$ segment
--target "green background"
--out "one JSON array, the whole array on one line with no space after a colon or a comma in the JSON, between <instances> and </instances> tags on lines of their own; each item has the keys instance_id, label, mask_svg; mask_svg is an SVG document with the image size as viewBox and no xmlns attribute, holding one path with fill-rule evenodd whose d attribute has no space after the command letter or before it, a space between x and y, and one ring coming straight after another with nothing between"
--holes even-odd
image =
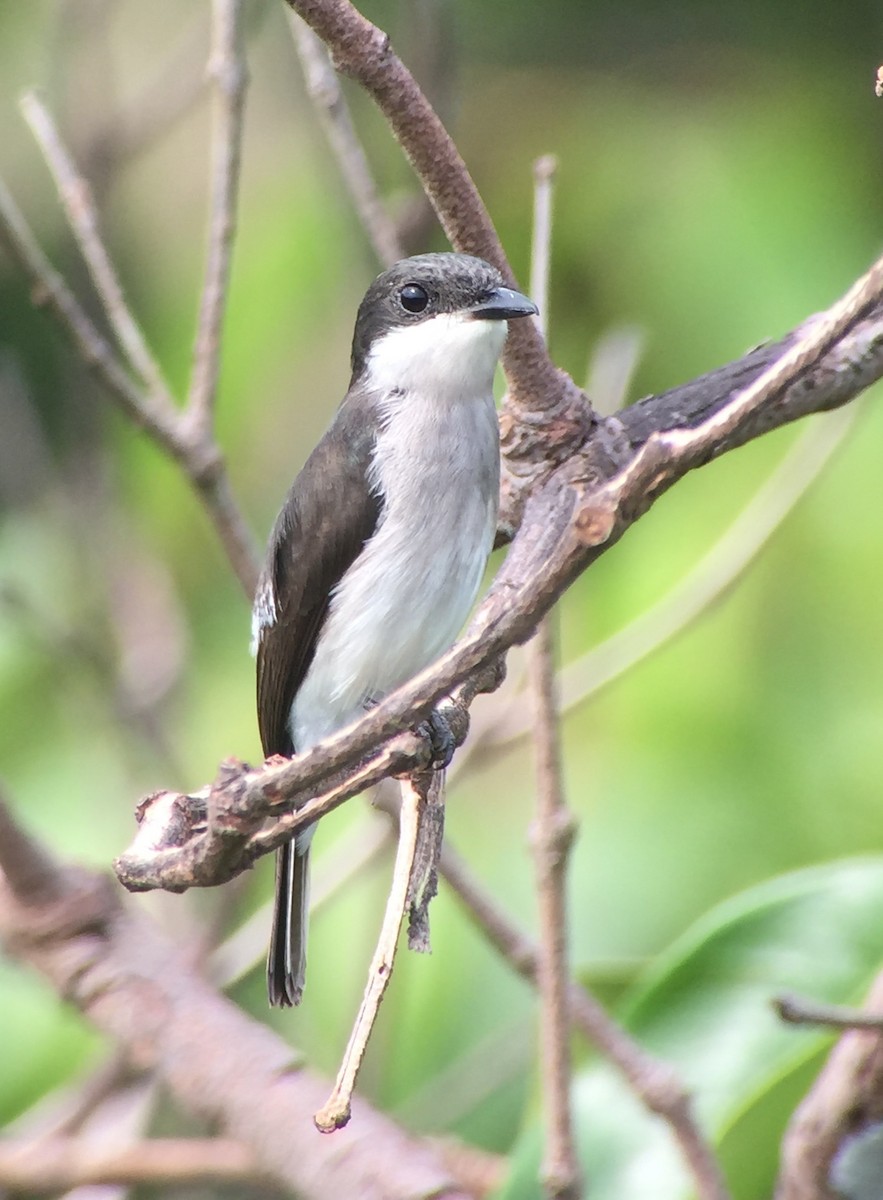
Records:
<instances>
[{"instance_id":1,"label":"green background","mask_svg":"<svg viewBox=\"0 0 883 1200\"><path fill-rule=\"evenodd\" d=\"M698 1088L700 1112L723 1142L729 1178L739 1199L769 1195L783 1123L817 1066L823 1039L774 1026L767 998L784 985L833 999L858 1000L882 955L883 507L880 502L883 419L871 395L833 461L736 586L675 640L565 717L563 739L567 795L581 823L569 879L574 967ZM644 347L628 399L675 385L785 331L835 300L880 251L883 105L873 94L883 23L877 5L519 2L365 4L428 84L491 211L520 281L528 279L532 159L550 151L559 157L549 323L552 354L582 383L599 338L637 328ZM258 760L247 608L197 503L164 457L110 407L4 257L0 261L0 772L17 812L62 855L103 868L130 840L136 798L155 787L198 787L228 754ZM353 311L377 268L310 109L280 2L250 6L250 84L240 217L224 349L218 425L234 488L261 541L286 489L345 389ZM101 131L173 88L151 82L172 53L182 56L177 83L202 70L208 5L178 0L0 3L0 170L55 262L98 313L50 180L15 104L22 88L38 85L95 182L107 238L131 301L172 384L186 385L203 253L209 116L204 95L171 130L108 172ZM536 1195L537 1097L534 1002L443 890L433 909L433 956L402 956L363 1075L365 1093L419 1130L450 1131L516 1158L510 1195ZM574 660L660 599L707 551L805 430L833 437L832 417L818 417L747 447L685 480L568 592L560 610L560 657ZM266 1014L260 964L232 992L333 1073L358 999L389 875L389 853L325 904L312 921L308 996L297 1013ZM478 764L450 787L448 834L507 908L530 928L535 924L527 833L532 807L530 746L524 739ZM5 1030L0 1119L12 1119L104 1050L38 979L0 962L0 1027ZM664 1196L685 1195L676 1159L577 1040L579 1136L601 1197L647 1196L644 1171ZM394 211L409 203L414 181L375 112L347 87L378 176ZM217 896L144 900L178 937L195 927ZM370 817L360 800L324 822L316 843L319 868L342 834L358 840ZM269 897L268 864L224 899L230 928ZM413 249L444 248L437 231Z\"/></svg>"}]
</instances>

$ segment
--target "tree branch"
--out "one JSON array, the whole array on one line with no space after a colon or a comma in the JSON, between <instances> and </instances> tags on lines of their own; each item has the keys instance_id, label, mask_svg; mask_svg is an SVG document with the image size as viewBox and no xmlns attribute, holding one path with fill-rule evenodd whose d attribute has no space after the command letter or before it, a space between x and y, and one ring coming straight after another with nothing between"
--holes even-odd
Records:
<instances>
[{"instance_id":1,"label":"tree branch","mask_svg":"<svg viewBox=\"0 0 883 1200\"><path fill-rule=\"evenodd\" d=\"M132 888L164 887L174 890L223 882L300 829L387 773L403 773L426 765L428 749L413 735L399 732L415 725L440 698L457 692L456 707L465 731L467 709L478 690L493 690L494 679L474 674L498 660L510 646L525 640L562 592L686 472L760 434L806 414L843 404L883 373L883 308L868 303L879 288L883 265L879 262L843 301L778 347L767 347L686 386L642 402L603 422L589 445L558 468L528 500L523 524L495 581L465 636L442 659L391 694L356 723L297 757L256 770L228 763L209 793L187 798L163 793L165 807L178 823L169 838L162 832L163 818L152 822L147 848L135 846L116 865L121 882ZM269 816L276 818L274 828L261 828ZM212 826L205 828L206 810L212 814Z\"/></svg>"},{"instance_id":2,"label":"tree branch","mask_svg":"<svg viewBox=\"0 0 883 1200\"><path fill-rule=\"evenodd\" d=\"M653 1057L631 1038L610 1016L590 992L575 981L569 980L566 987L570 1021L622 1075L642 1103L668 1124L691 1174L699 1200L730 1200L716 1157L693 1116L691 1098L675 1071L667 1064ZM440 867L442 875L487 938L513 970L535 988L539 983L540 951L536 943L515 924L450 845L446 844L442 851Z\"/></svg>"},{"instance_id":3,"label":"tree branch","mask_svg":"<svg viewBox=\"0 0 883 1200\"><path fill-rule=\"evenodd\" d=\"M355 1101L356 1123L332 1139L319 1138L310 1119L327 1092L327 1082L295 1062L291 1047L218 994L193 971L186 950L165 939L148 919L125 905L105 878L66 868L56 874L57 890L52 900L39 906L23 903L0 875L0 935L8 951L40 972L101 1031L121 1045L135 1064L152 1067L185 1109L217 1123L221 1132L248 1147L263 1171L306 1200L327 1200L328 1196L357 1196L362 1200L468 1200L430 1146L403 1132L362 1100ZM0 864L6 877L9 841L0 837ZM14 825L7 810L4 833ZM18 840L32 841L19 829Z\"/></svg>"},{"instance_id":4,"label":"tree branch","mask_svg":"<svg viewBox=\"0 0 883 1200\"><path fill-rule=\"evenodd\" d=\"M752 564L835 455L854 428L859 412L857 406L830 413L824 423L811 425L793 445L706 554L653 605L577 659L564 666L558 674L559 713L572 712L688 628L731 589ZM488 721L477 742L474 731L467 748L472 764L529 734L533 725L529 707L519 700ZM464 760L462 754L457 764L462 768Z\"/></svg>"},{"instance_id":5,"label":"tree branch","mask_svg":"<svg viewBox=\"0 0 883 1200\"><path fill-rule=\"evenodd\" d=\"M346 101L327 52L321 40L294 11L289 11L289 23L309 95L314 105L355 210L370 240L378 261L386 268L404 256L397 229L380 197L363 147L356 132Z\"/></svg>"},{"instance_id":6,"label":"tree branch","mask_svg":"<svg viewBox=\"0 0 883 1200\"><path fill-rule=\"evenodd\" d=\"M545 615L527 649L528 676L532 699L536 789L536 814L530 834L534 854L539 931L538 987L540 1000L540 1073L546 1127L542 1177L546 1195L553 1200L577 1200L582 1193L581 1172L576 1150L571 1109L571 1060L569 1031L566 880L567 865L576 827L566 807L562 777L553 655L553 611ZM541 312L537 320L544 340L548 335L548 313L553 187L557 163L551 155L534 163L534 217L530 291Z\"/></svg>"},{"instance_id":7,"label":"tree branch","mask_svg":"<svg viewBox=\"0 0 883 1200\"><path fill-rule=\"evenodd\" d=\"M222 456L208 428L198 427L176 408L167 394L142 387L129 374L106 339L100 334L73 293L49 262L5 185L0 179L0 241L31 283L33 303L49 309L87 366L126 415L181 467L182 471L202 501L235 574L249 599L253 595L260 567L257 549L243 516L232 495ZM90 223L89 238L98 238L97 222ZM81 206L89 192L84 182L79 193ZM107 310L112 324L121 314ZM102 248L100 255L110 264L108 253ZM72 223L75 219L74 210L67 212ZM111 278L116 279L112 267L108 266ZM112 304L112 289L106 298Z\"/></svg>"},{"instance_id":8,"label":"tree branch","mask_svg":"<svg viewBox=\"0 0 883 1200\"><path fill-rule=\"evenodd\" d=\"M414 780L403 780L401 787L401 806L398 833L398 845L392 880L377 945L369 968L367 985L331 1096L314 1118L318 1130L328 1133L343 1127L350 1121L353 1094L364 1054L392 973L402 921L410 898L418 841L421 814L425 807L425 796L420 786Z\"/></svg>"},{"instance_id":9,"label":"tree branch","mask_svg":"<svg viewBox=\"0 0 883 1200\"><path fill-rule=\"evenodd\" d=\"M853 1029L841 1037L807 1095L792 1118L783 1140L780 1173L776 1194L777 1200L833 1200L845 1194L835 1186L836 1164L846 1150L866 1131L873 1130L883 1119L883 1040L878 1029ZM883 974L879 974L872 986L865 1006L868 1016L883 1012ZM880 1177L878 1160L876 1181Z\"/></svg>"},{"instance_id":10,"label":"tree branch","mask_svg":"<svg viewBox=\"0 0 883 1200\"><path fill-rule=\"evenodd\" d=\"M98 216L88 183L77 170L46 107L34 92L27 92L21 100L21 109L51 171L69 224L75 235L106 314L129 363L170 419L173 406L168 386L125 299L121 284L100 233Z\"/></svg>"},{"instance_id":11,"label":"tree branch","mask_svg":"<svg viewBox=\"0 0 883 1200\"><path fill-rule=\"evenodd\" d=\"M256 1155L243 1144L227 1138L155 1138L121 1146L93 1146L85 1139L74 1137L41 1138L30 1141L8 1138L0 1139L0 1186L14 1191L37 1192L60 1192L91 1185L124 1184L179 1185L258 1184L263 1177Z\"/></svg>"},{"instance_id":12,"label":"tree branch","mask_svg":"<svg viewBox=\"0 0 883 1200\"><path fill-rule=\"evenodd\" d=\"M220 363L222 322L226 306L232 250L236 227L236 203L240 169L245 97L248 77L244 49L242 0L213 0L212 41L207 72L213 82L213 120L209 246L199 312L193 367L188 398L187 419L195 433L210 438Z\"/></svg>"},{"instance_id":13,"label":"tree branch","mask_svg":"<svg viewBox=\"0 0 883 1200\"><path fill-rule=\"evenodd\" d=\"M393 51L388 36L359 13L348 0L286 0L328 46L335 69L357 80L382 112L422 184L453 247L484 258L497 266L511 283L515 279L490 218L466 166L444 126L409 71ZM521 463L520 469L531 479L539 466L546 468L552 455L558 462L589 434L593 421L588 402L569 377L553 365L539 332L530 321L514 322L503 360L511 387L502 421L503 443L510 469Z\"/></svg>"}]
</instances>

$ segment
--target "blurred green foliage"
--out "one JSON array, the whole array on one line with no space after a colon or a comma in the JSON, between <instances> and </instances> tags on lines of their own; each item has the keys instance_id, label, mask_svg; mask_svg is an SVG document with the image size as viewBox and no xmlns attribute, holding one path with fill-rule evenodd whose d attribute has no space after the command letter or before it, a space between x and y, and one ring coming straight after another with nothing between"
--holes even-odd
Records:
<instances>
[{"instance_id":1,"label":"blurred green foliage","mask_svg":"<svg viewBox=\"0 0 883 1200\"><path fill-rule=\"evenodd\" d=\"M636 1031L683 1064L723 1148L739 1200L769 1195L782 1125L822 1052L813 1035L774 1031L787 1071L766 1073L770 1047L750 1042L750 1030L771 1023L765 998L793 977L788 964L811 942L814 971L800 975L804 989L855 1001L878 961L883 697L883 510L879 503L883 417L869 400L852 438L735 589L677 639L565 719L567 792L581 822L570 879L574 965L624 1007ZM630 398L674 385L779 334L835 299L878 253L883 190L883 111L872 90L882 22L875 5L743 5L737 10L702 1L527 4L390 2L364 5L427 77L523 281L528 273L532 158L551 151L560 156L549 338L557 360L582 381L596 340L613 326L639 325L647 345ZM102 867L129 841L134 801L151 787L201 785L225 755L258 758L246 608L198 504L161 454L114 413L5 259L0 263L0 773L22 818L61 854ZM249 109L241 208L223 360L219 429L236 492L260 538L346 386L352 315L376 267L305 98L281 3L251 6ZM90 292L47 176L15 106L23 86L42 86L78 158L92 169L108 239L130 298L173 385L186 386L204 244L208 114L204 96L168 130L110 171L102 152L121 119L136 121L164 90L151 82L171 54L201 71L208 4L119 0L0 2L0 170L57 263L84 297ZM450 1130L503 1153L516 1149L516 1196L535 1195L536 1089L532 1000L443 890L433 909L433 956L401 958L364 1072L364 1092L420 1129ZM783 430L685 479L561 603L561 658L570 661L661 597L715 540L795 439ZM300 1011L267 1016L259 966L232 993L333 1072L361 989L389 873L387 859L333 897L313 919L309 990ZM448 831L504 905L528 926L535 922L526 832L531 813L530 746L519 743L451 788ZM13 1118L105 1049L38 981L1 966L0 1024L17 1053L0 1077L0 1118ZM578 1047L580 1142L617 1197L641 1196L641 1156L657 1153L627 1098L618 1161L599 1158L609 1076ZM355 115L392 207L401 211L414 186L382 124L353 90ZM751 996L734 1012L726 940L734 929L751 959ZM179 930L209 906L186 897L151 901L160 918ZM321 826L318 857L365 817L357 802ZM232 922L269 897L269 866L234 895ZM689 1072L708 1050L746 1064L740 1081ZM866 879L858 920L842 919L844 880ZM784 926L773 917L782 896L801 896ZM680 1050L665 1033L709 1042ZM777 875L824 863L783 883Z\"/></svg>"}]
</instances>

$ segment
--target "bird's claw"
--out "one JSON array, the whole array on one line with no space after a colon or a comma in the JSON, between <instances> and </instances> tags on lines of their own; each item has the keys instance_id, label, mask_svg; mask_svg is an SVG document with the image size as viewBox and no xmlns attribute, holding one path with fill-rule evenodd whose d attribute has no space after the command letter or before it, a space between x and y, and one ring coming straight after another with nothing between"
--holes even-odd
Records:
<instances>
[{"instance_id":1,"label":"bird's claw","mask_svg":"<svg viewBox=\"0 0 883 1200\"><path fill-rule=\"evenodd\" d=\"M438 710L433 710L427 719L419 725L417 731L420 735L429 739L431 750L431 760L430 765L433 770L444 770L451 762L457 744L449 723L446 717Z\"/></svg>"}]
</instances>

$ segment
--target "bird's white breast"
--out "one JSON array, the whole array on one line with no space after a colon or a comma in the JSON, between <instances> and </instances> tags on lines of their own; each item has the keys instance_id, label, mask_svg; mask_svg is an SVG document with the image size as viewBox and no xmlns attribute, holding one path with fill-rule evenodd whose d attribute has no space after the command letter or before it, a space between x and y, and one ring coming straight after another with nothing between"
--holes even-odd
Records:
<instances>
[{"instance_id":1,"label":"bird's white breast","mask_svg":"<svg viewBox=\"0 0 883 1200\"><path fill-rule=\"evenodd\" d=\"M371 470L371 484L384 501L379 527L337 587L311 665L292 707L293 743L301 750L359 716L366 703L380 698L429 664L453 643L474 602L493 541L497 518L499 483L498 427L492 392L493 374L506 332L505 323L444 316L388 334L371 351L366 382L380 399L381 418Z\"/></svg>"}]
</instances>

